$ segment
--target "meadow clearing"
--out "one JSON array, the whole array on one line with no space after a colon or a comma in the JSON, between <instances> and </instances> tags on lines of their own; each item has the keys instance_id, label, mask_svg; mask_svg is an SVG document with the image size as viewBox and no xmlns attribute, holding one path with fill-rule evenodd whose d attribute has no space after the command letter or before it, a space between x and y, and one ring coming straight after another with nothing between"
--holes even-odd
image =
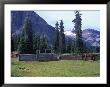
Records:
<instances>
[{"instance_id":1,"label":"meadow clearing","mask_svg":"<svg viewBox=\"0 0 110 87\"><path fill-rule=\"evenodd\" d=\"M15 58L11 58L11 76L14 77L96 77L100 76L100 62L99 60L95 61L89 60L90 61L78 60L68 60L52 61L45 62L33 61L20 61Z\"/></svg>"}]
</instances>

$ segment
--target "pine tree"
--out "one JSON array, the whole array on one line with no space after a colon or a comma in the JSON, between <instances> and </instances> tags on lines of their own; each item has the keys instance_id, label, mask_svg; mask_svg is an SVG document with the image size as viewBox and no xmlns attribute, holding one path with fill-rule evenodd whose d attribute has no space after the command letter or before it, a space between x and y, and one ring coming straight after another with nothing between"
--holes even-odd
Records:
<instances>
[{"instance_id":1,"label":"pine tree","mask_svg":"<svg viewBox=\"0 0 110 87\"><path fill-rule=\"evenodd\" d=\"M40 42L40 35L39 37L38 33L34 33L33 36L33 53L36 53L36 50L39 50Z\"/></svg>"},{"instance_id":2,"label":"pine tree","mask_svg":"<svg viewBox=\"0 0 110 87\"><path fill-rule=\"evenodd\" d=\"M75 15L76 17L72 22L76 23L75 24L74 28L75 28L76 37L75 44L75 53L82 53L83 51L83 46L82 35L81 24L82 26L81 21L82 21L81 17L81 13L80 15L79 11L75 11Z\"/></svg>"},{"instance_id":3,"label":"pine tree","mask_svg":"<svg viewBox=\"0 0 110 87\"><path fill-rule=\"evenodd\" d=\"M72 41L72 42L71 51L72 49L71 53L75 53L75 41Z\"/></svg>"},{"instance_id":4,"label":"pine tree","mask_svg":"<svg viewBox=\"0 0 110 87\"><path fill-rule=\"evenodd\" d=\"M66 53L71 53L72 51L72 42L67 42L66 45L66 51L65 49Z\"/></svg>"},{"instance_id":5,"label":"pine tree","mask_svg":"<svg viewBox=\"0 0 110 87\"><path fill-rule=\"evenodd\" d=\"M55 43L54 47L55 53L59 53L59 25L57 21L55 25L56 32Z\"/></svg>"},{"instance_id":6,"label":"pine tree","mask_svg":"<svg viewBox=\"0 0 110 87\"><path fill-rule=\"evenodd\" d=\"M26 53L26 43L25 39L23 35L21 35L20 38L19 46L18 47L18 51L21 53Z\"/></svg>"},{"instance_id":7,"label":"pine tree","mask_svg":"<svg viewBox=\"0 0 110 87\"><path fill-rule=\"evenodd\" d=\"M20 35L17 35L16 40L16 51L18 51L18 48L20 40Z\"/></svg>"},{"instance_id":8,"label":"pine tree","mask_svg":"<svg viewBox=\"0 0 110 87\"><path fill-rule=\"evenodd\" d=\"M16 49L16 44L17 46L16 41L17 40L16 35L14 35L12 36L13 48L14 46L13 50L15 51Z\"/></svg>"},{"instance_id":9,"label":"pine tree","mask_svg":"<svg viewBox=\"0 0 110 87\"><path fill-rule=\"evenodd\" d=\"M11 33L11 52L15 50L14 47L14 41Z\"/></svg>"},{"instance_id":10,"label":"pine tree","mask_svg":"<svg viewBox=\"0 0 110 87\"><path fill-rule=\"evenodd\" d=\"M48 46L48 40L46 36L44 35L42 36L40 36L40 40L39 49L40 50L44 52L46 48L47 50Z\"/></svg>"},{"instance_id":11,"label":"pine tree","mask_svg":"<svg viewBox=\"0 0 110 87\"><path fill-rule=\"evenodd\" d=\"M43 46L42 44L42 50L44 50L48 48L48 41L46 36L44 34L42 38L42 42Z\"/></svg>"},{"instance_id":12,"label":"pine tree","mask_svg":"<svg viewBox=\"0 0 110 87\"><path fill-rule=\"evenodd\" d=\"M33 35L31 22L29 18L27 17L24 24L21 36L20 35L20 40L18 50L23 53L33 53Z\"/></svg>"},{"instance_id":13,"label":"pine tree","mask_svg":"<svg viewBox=\"0 0 110 87\"><path fill-rule=\"evenodd\" d=\"M59 28L60 26L59 39L59 51L60 53L64 53L65 51L65 39L64 28L63 24L64 24L62 20L61 20L60 24Z\"/></svg>"},{"instance_id":14,"label":"pine tree","mask_svg":"<svg viewBox=\"0 0 110 87\"><path fill-rule=\"evenodd\" d=\"M18 34L14 34L12 35L11 33L11 45L12 51L17 51L19 42L19 34L17 35Z\"/></svg>"}]
</instances>

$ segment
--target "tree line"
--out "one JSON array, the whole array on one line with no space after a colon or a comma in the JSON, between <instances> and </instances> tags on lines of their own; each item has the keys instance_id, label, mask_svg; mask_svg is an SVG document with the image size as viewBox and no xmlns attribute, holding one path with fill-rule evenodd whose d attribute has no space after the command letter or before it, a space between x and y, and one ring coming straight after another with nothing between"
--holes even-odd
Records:
<instances>
[{"instance_id":1,"label":"tree line","mask_svg":"<svg viewBox=\"0 0 110 87\"><path fill-rule=\"evenodd\" d=\"M47 48L48 46L48 41L45 35L42 35L42 36L38 33L37 32L33 32L32 28L32 24L30 19L28 17L27 19L26 17L25 22L23 26L22 33L19 35L14 35L14 38L12 35L11 42L11 51L19 51L21 53L36 53L36 50L43 50Z\"/></svg>"},{"instance_id":2,"label":"tree line","mask_svg":"<svg viewBox=\"0 0 110 87\"><path fill-rule=\"evenodd\" d=\"M55 53L59 54L66 53L77 53L77 54L85 52L90 52L92 48L90 49L87 48L83 40L82 39L82 32L81 28L82 24L81 13L80 15L79 11L75 11L75 18L72 22L74 23L74 26L76 37L75 41L74 41L69 42L68 40L66 44L64 30L64 25L63 20L60 20L60 23L56 22L55 27L56 33L55 31L56 35L56 38L55 36L54 42L51 47L51 45L49 45L47 36L45 35L40 35L39 33L35 32L33 32L31 20L27 17L26 17L23 27L22 31L20 35L14 35L14 38L12 33L11 35L12 36L11 38L11 51L19 51L21 53L28 53L26 54L32 53L36 53L36 50L42 50L49 49L53 49Z\"/></svg>"}]
</instances>

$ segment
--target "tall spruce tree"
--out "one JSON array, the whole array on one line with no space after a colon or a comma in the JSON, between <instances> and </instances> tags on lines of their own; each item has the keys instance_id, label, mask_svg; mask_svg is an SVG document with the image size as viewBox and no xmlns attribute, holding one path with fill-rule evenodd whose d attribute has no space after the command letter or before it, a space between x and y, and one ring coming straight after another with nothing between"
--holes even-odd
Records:
<instances>
[{"instance_id":1,"label":"tall spruce tree","mask_svg":"<svg viewBox=\"0 0 110 87\"><path fill-rule=\"evenodd\" d=\"M73 39L71 49L72 50L71 53L75 53L75 41Z\"/></svg>"},{"instance_id":2,"label":"tall spruce tree","mask_svg":"<svg viewBox=\"0 0 110 87\"><path fill-rule=\"evenodd\" d=\"M18 50L22 53L33 53L33 34L31 20L27 17L26 16L25 22L23 28L22 33L20 37L19 47Z\"/></svg>"},{"instance_id":3,"label":"tall spruce tree","mask_svg":"<svg viewBox=\"0 0 110 87\"><path fill-rule=\"evenodd\" d=\"M18 34L14 34L12 35L11 33L11 45L12 51L17 51L20 38L19 40L19 34L17 35Z\"/></svg>"},{"instance_id":4,"label":"tall spruce tree","mask_svg":"<svg viewBox=\"0 0 110 87\"><path fill-rule=\"evenodd\" d=\"M16 40L16 49L15 47L16 51L18 51L18 48L20 40L20 34L18 34Z\"/></svg>"},{"instance_id":5,"label":"tall spruce tree","mask_svg":"<svg viewBox=\"0 0 110 87\"><path fill-rule=\"evenodd\" d=\"M46 36L45 35L41 36L37 33L34 33L33 36L33 53L36 53L36 50L40 50L44 52L44 50L48 48L48 41Z\"/></svg>"},{"instance_id":6,"label":"tall spruce tree","mask_svg":"<svg viewBox=\"0 0 110 87\"><path fill-rule=\"evenodd\" d=\"M60 26L59 30L60 28L59 37L59 51L60 53L64 53L65 51L65 46L66 48L65 43L65 39L64 28L63 24L64 24L62 20L61 19L60 24L59 28Z\"/></svg>"},{"instance_id":7,"label":"tall spruce tree","mask_svg":"<svg viewBox=\"0 0 110 87\"><path fill-rule=\"evenodd\" d=\"M55 53L59 53L59 25L57 21L55 25L56 32L55 43L54 47Z\"/></svg>"},{"instance_id":8,"label":"tall spruce tree","mask_svg":"<svg viewBox=\"0 0 110 87\"><path fill-rule=\"evenodd\" d=\"M68 41L67 40L66 47L66 51L65 49L66 53L71 53L72 51L72 42Z\"/></svg>"},{"instance_id":9,"label":"tall spruce tree","mask_svg":"<svg viewBox=\"0 0 110 87\"><path fill-rule=\"evenodd\" d=\"M40 41L41 45L39 46L41 46L41 50L44 50L48 48L48 41L46 36L44 34L41 39L41 43Z\"/></svg>"},{"instance_id":10,"label":"tall spruce tree","mask_svg":"<svg viewBox=\"0 0 110 87\"><path fill-rule=\"evenodd\" d=\"M40 49L40 35L38 33L34 33L33 36L33 53L35 53L37 52L35 51Z\"/></svg>"},{"instance_id":11,"label":"tall spruce tree","mask_svg":"<svg viewBox=\"0 0 110 87\"><path fill-rule=\"evenodd\" d=\"M14 47L14 41L11 33L11 52L15 50Z\"/></svg>"},{"instance_id":12,"label":"tall spruce tree","mask_svg":"<svg viewBox=\"0 0 110 87\"><path fill-rule=\"evenodd\" d=\"M14 51L16 51L17 45L16 40L17 42L17 35L16 34L12 36L12 40L14 49Z\"/></svg>"},{"instance_id":13,"label":"tall spruce tree","mask_svg":"<svg viewBox=\"0 0 110 87\"><path fill-rule=\"evenodd\" d=\"M83 52L83 46L82 35L81 24L82 26L81 20L82 22L81 15L79 12L80 11L75 11L75 16L76 18L71 22L75 23L75 27L74 25L76 35L75 46L75 53L79 53L78 54Z\"/></svg>"}]
</instances>

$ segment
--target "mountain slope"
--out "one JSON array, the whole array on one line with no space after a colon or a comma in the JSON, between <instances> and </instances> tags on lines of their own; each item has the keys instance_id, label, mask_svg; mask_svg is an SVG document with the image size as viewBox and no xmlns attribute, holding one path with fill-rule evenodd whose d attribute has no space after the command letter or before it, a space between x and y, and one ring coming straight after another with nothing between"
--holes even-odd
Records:
<instances>
[{"instance_id":1,"label":"mountain slope","mask_svg":"<svg viewBox=\"0 0 110 87\"><path fill-rule=\"evenodd\" d=\"M100 32L96 30L92 29L87 29L83 30L83 35L82 33L83 39L87 42L88 42L93 46L100 46Z\"/></svg>"},{"instance_id":2,"label":"mountain slope","mask_svg":"<svg viewBox=\"0 0 110 87\"><path fill-rule=\"evenodd\" d=\"M48 39L50 43L51 39L54 39L55 35L55 28L51 26L43 19L37 14L33 11L11 11L11 32L14 34L19 34L22 30L22 29L24 22L25 18L27 17L31 19L33 32L37 32L41 35L45 35Z\"/></svg>"},{"instance_id":3,"label":"mountain slope","mask_svg":"<svg viewBox=\"0 0 110 87\"><path fill-rule=\"evenodd\" d=\"M96 30L92 29L86 29L82 31L82 36L83 38L82 39L86 42L90 44L92 46L100 46L100 32ZM73 31L67 31L65 32L66 38L70 40L71 38L71 40L74 39L75 39L75 32Z\"/></svg>"}]
</instances>

